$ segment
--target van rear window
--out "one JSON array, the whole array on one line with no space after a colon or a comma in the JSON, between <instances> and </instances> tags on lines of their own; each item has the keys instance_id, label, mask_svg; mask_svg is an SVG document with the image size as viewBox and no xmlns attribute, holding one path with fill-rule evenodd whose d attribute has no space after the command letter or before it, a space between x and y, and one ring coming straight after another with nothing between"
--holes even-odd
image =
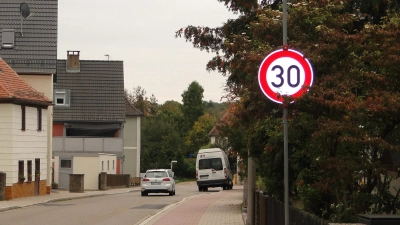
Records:
<instances>
[{"instance_id":1,"label":"van rear window","mask_svg":"<svg viewBox=\"0 0 400 225\"><path fill-rule=\"evenodd\" d=\"M208 159L200 159L199 162L199 169L210 169L219 170L223 170L223 167L221 158L210 158Z\"/></svg>"}]
</instances>

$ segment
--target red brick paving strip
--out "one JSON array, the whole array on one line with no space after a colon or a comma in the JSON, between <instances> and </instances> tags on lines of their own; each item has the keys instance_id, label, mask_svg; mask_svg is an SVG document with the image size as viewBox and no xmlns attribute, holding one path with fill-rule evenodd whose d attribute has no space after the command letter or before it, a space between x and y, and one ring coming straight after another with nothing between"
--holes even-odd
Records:
<instances>
[{"instance_id":1,"label":"red brick paving strip","mask_svg":"<svg viewBox=\"0 0 400 225\"><path fill-rule=\"evenodd\" d=\"M242 189L238 190L231 190L223 191L222 193L226 197L221 197L210 206L208 208L201 219L198 224L201 225L216 225L214 224L223 225L243 225L243 220L241 212L242 195L243 191Z\"/></svg>"},{"instance_id":2,"label":"red brick paving strip","mask_svg":"<svg viewBox=\"0 0 400 225\"><path fill-rule=\"evenodd\" d=\"M216 224L243 225L240 208L243 189L238 189L236 190L227 190L216 193L208 194L203 194L191 198L181 203L166 214L161 217L155 222L152 224L157 225L173 224L176 225L214 225Z\"/></svg>"},{"instance_id":3,"label":"red brick paving strip","mask_svg":"<svg viewBox=\"0 0 400 225\"><path fill-rule=\"evenodd\" d=\"M214 194L204 194L197 196L191 198L183 202L167 214L163 216L154 223L154 225L163 225L167 224L182 225L197 225L209 205L216 201L215 195L220 193Z\"/></svg>"}]
</instances>

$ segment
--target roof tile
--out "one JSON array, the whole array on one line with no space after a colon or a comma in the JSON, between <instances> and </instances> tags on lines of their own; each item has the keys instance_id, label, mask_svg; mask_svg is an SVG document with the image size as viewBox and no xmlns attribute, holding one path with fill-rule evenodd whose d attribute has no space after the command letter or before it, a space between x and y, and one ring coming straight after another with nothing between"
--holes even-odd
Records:
<instances>
[{"instance_id":1,"label":"roof tile","mask_svg":"<svg viewBox=\"0 0 400 225\"><path fill-rule=\"evenodd\" d=\"M144 114L134 107L125 96L126 115L129 116L144 116Z\"/></svg>"},{"instance_id":2,"label":"roof tile","mask_svg":"<svg viewBox=\"0 0 400 225\"><path fill-rule=\"evenodd\" d=\"M54 84L54 90L61 89L70 90L70 107L54 107L53 116L53 121L76 122L125 122L126 110L124 88L123 61L80 60L80 72L76 73L66 73L66 60L57 60L57 80Z\"/></svg>"},{"instance_id":3,"label":"roof tile","mask_svg":"<svg viewBox=\"0 0 400 225\"><path fill-rule=\"evenodd\" d=\"M25 1L29 5L31 14L28 18L22 19L20 12L20 4L24 1L11 0L0 0L0 40L2 37L2 29L14 29L15 33L15 44L13 49L4 49L0 48L0 55L18 74L30 74L34 73L41 74L54 74L56 71L57 49L57 40L58 0L45 0Z\"/></svg>"},{"instance_id":4,"label":"roof tile","mask_svg":"<svg viewBox=\"0 0 400 225\"><path fill-rule=\"evenodd\" d=\"M26 102L43 104L48 105L52 103L44 94L39 92L32 87L25 81L21 78L18 75L1 57L0 60L0 100L18 100Z\"/></svg>"}]
</instances>

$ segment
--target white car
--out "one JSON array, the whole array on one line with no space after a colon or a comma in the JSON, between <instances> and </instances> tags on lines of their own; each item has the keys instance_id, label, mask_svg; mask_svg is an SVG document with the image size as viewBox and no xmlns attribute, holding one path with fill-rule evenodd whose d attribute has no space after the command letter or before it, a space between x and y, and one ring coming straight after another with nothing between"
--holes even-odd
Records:
<instances>
[{"instance_id":1,"label":"white car","mask_svg":"<svg viewBox=\"0 0 400 225\"><path fill-rule=\"evenodd\" d=\"M170 196L175 195L175 182L173 177L173 173L171 169L149 169L151 170L147 170L144 176L141 181L141 196L147 196L149 192L150 193L168 193Z\"/></svg>"}]
</instances>

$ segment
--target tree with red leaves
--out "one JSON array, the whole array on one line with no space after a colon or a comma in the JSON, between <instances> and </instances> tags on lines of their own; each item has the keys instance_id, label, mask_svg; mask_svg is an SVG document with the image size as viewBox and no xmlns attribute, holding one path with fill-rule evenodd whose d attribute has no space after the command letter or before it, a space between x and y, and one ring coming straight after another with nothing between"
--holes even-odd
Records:
<instances>
[{"instance_id":1,"label":"tree with red leaves","mask_svg":"<svg viewBox=\"0 0 400 225\"><path fill-rule=\"evenodd\" d=\"M306 210L334 222L354 222L358 213L395 213L400 209L399 192L389 189L392 178L388 177L388 171L397 169L395 163L390 164L383 156L400 153L398 144L400 116L400 1L372 0L374 1L345 0L299 1L295 0L288 3L288 43L290 48L301 51L312 63L314 70L314 83L309 92L289 106L289 158L291 195L301 198ZM257 5L257 1L235 0L217 0L225 3L228 9L240 14L237 19L228 20L223 26L215 28L191 26L177 30L176 37L182 37L192 43L195 48L215 53L214 57L207 63L207 69L218 71L227 78L226 88L228 93L226 99L230 102L233 116L231 126L226 132L231 145L242 157L246 157L248 149L257 163L257 174L261 176L265 183L267 192L279 198L283 198L283 135L282 106L267 99L259 88L257 77L258 69L262 61L270 52L282 48L282 14L279 1L263 1L261 6Z\"/></svg>"}]
</instances>

